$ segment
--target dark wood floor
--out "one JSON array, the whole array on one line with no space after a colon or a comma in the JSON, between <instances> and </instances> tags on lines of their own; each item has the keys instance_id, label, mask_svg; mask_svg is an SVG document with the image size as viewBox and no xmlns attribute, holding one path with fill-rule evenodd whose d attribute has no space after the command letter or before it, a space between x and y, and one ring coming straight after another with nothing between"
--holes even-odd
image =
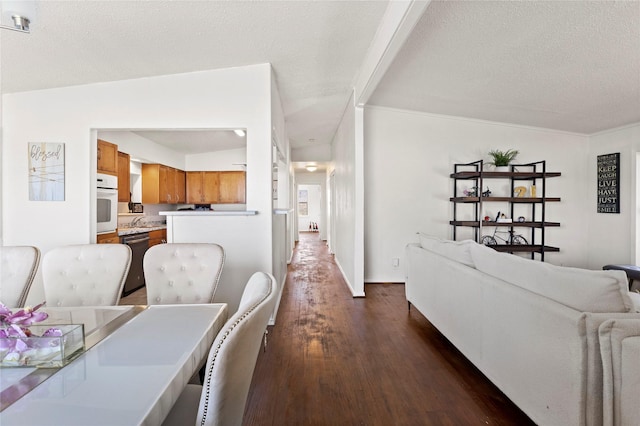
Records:
<instances>
[{"instance_id":1,"label":"dark wood floor","mask_svg":"<svg viewBox=\"0 0 640 426\"><path fill-rule=\"evenodd\" d=\"M259 355L244 416L244 425L526 425L534 424L470 363L414 308L408 311L403 284L368 284L365 290L367 298L353 298L325 245L316 233L302 234L289 270L275 326L269 328L269 342L267 351Z\"/></svg>"}]
</instances>

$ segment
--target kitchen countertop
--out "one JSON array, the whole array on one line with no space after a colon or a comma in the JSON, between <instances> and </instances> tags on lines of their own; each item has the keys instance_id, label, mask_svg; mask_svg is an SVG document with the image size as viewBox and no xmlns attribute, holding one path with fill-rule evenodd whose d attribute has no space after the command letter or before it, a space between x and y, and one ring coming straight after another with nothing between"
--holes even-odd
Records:
<instances>
[{"instance_id":1,"label":"kitchen countertop","mask_svg":"<svg viewBox=\"0 0 640 426\"><path fill-rule=\"evenodd\" d=\"M231 211L219 210L210 210L206 211L202 210L186 210L182 211L163 211L159 212L159 215L168 216L248 216L257 215L259 212L252 210Z\"/></svg>"},{"instance_id":2,"label":"kitchen countertop","mask_svg":"<svg viewBox=\"0 0 640 426\"><path fill-rule=\"evenodd\" d=\"M118 228L118 236L122 236L148 232L156 230L160 230L167 229L167 225L158 225L156 226L135 227L129 228Z\"/></svg>"}]
</instances>

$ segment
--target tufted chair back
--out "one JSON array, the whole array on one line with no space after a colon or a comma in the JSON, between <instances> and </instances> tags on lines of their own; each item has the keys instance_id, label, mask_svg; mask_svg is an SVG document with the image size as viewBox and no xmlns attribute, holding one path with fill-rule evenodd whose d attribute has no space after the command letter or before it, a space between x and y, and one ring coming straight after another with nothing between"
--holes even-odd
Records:
<instances>
[{"instance_id":1,"label":"tufted chair back","mask_svg":"<svg viewBox=\"0 0 640 426\"><path fill-rule=\"evenodd\" d=\"M44 254L42 268L45 296L48 306L104 306L117 305L120 299L125 281L131 264L131 249L126 244L88 244L84 245L73 245L56 248Z\"/></svg>"},{"instance_id":2,"label":"tufted chair back","mask_svg":"<svg viewBox=\"0 0 640 426\"><path fill-rule=\"evenodd\" d=\"M0 301L9 308L24 307L28 294L30 288L35 276L40 260L40 250L32 246L6 246L0 248Z\"/></svg>"},{"instance_id":3,"label":"tufted chair back","mask_svg":"<svg viewBox=\"0 0 640 426\"><path fill-rule=\"evenodd\" d=\"M143 260L144 273L147 290L147 301L148 305L169 304L187 304L212 303L224 263L225 255L223 248L217 244L193 243L170 243L155 245L148 249Z\"/></svg>"},{"instance_id":4,"label":"tufted chair back","mask_svg":"<svg viewBox=\"0 0 640 426\"><path fill-rule=\"evenodd\" d=\"M275 279L269 274L257 272L249 280L244 290L238 311L227 321L218 334L209 353L205 373L204 386L188 384L165 421L163 425L185 425L189 424L230 426L242 424L245 405L257 358L269 319L274 309L278 293Z\"/></svg>"}]
</instances>

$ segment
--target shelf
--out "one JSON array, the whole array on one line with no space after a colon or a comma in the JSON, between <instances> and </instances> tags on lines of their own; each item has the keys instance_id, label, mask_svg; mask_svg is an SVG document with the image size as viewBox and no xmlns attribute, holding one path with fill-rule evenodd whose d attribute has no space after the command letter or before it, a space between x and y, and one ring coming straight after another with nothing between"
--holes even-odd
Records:
<instances>
[{"instance_id":1,"label":"shelf","mask_svg":"<svg viewBox=\"0 0 640 426\"><path fill-rule=\"evenodd\" d=\"M545 242L545 228L550 227L560 227L560 222L547 222L545 204L549 202L561 202L561 197L547 197L546 183L548 178L561 176L561 172L546 172L546 160L524 164L512 164L509 171L484 171L484 162L480 160L469 163L460 163L454 164L454 171L450 176L453 180L453 197L449 198L453 205L453 219L449 222L453 227L453 239L456 240L456 231L458 227L469 227L473 229L474 238L476 242L482 241L485 226L489 234L493 231L503 231L507 228L512 234L515 228L526 228L519 231L527 234L526 238L532 242ZM488 246L498 251L512 253L521 252L530 254L531 259L535 258L536 253L540 255L540 260L544 261L546 252L559 252L559 248L550 246L533 244L517 245L501 245ZM487 221L481 220L485 215L484 203L505 203L509 205L501 217L508 216L515 219L510 222ZM489 179L497 179L508 180L511 193L507 192L506 196L484 196L482 191ZM517 197L515 190L519 185L535 185L541 197ZM461 191L461 181L474 188L478 192L472 192L473 196L465 196L469 191ZM464 209L467 220L458 220L459 209ZM518 223L515 218L520 217L529 219ZM525 204L528 213L521 216ZM469 214L469 205L471 205L472 215ZM463 195L459 197L460 191Z\"/></svg>"},{"instance_id":2,"label":"shelf","mask_svg":"<svg viewBox=\"0 0 640 426\"><path fill-rule=\"evenodd\" d=\"M561 223L557 222L532 222L534 221L516 222L518 221L512 222L500 223L493 221L482 221L482 227L490 226L499 227L505 226L510 227L528 227L532 228L555 227L559 227ZM457 226L476 227L480 227L480 221L449 221L450 225Z\"/></svg>"},{"instance_id":3,"label":"shelf","mask_svg":"<svg viewBox=\"0 0 640 426\"><path fill-rule=\"evenodd\" d=\"M512 253L516 252L539 253L543 251L543 245L487 245L487 246L497 251L502 252L507 252ZM544 252L560 252L559 248L545 245L544 248Z\"/></svg>"},{"instance_id":4,"label":"shelf","mask_svg":"<svg viewBox=\"0 0 640 426\"><path fill-rule=\"evenodd\" d=\"M450 200L452 202L465 203L490 202L501 202L524 203L535 203L554 202L558 202L562 201L560 197L544 197L546 198L538 197L504 197L490 196L488 197L451 197Z\"/></svg>"},{"instance_id":5,"label":"shelf","mask_svg":"<svg viewBox=\"0 0 640 426\"><path fill-rule=\"evenodd\" d=\"M508 178L512 178L515 180L524 180L555 177L561 176L561 172L548 172L544 173L540 172L497 172L485 171L481 172L471 171L464 171L450 174L450 178L461 179L474 179L482 177L483 179Z\"/></svg>"}]
</instances>

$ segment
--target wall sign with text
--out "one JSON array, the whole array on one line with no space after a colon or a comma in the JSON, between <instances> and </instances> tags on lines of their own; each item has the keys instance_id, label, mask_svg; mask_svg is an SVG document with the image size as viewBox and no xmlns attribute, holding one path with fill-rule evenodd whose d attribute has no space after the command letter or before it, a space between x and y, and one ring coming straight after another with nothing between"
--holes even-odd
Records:
<instances>
[{"instance_id":1,"label":"wall sign with text","mask_svg":"<svg viewBox=\"0 0 640 426\"><path fill-rule=\"evenodd\" d=\"M597 179L598 183L597 194L597 213L620 213L620 153L612 153L614 154L599 155L597 158Z\"/></svg>"},{"instance_id":2,"label":"wall sign with text","mask_svg":"<svg viewBox=\"0 0 640 426\"><path fill-rule=\"evenodd\" d=\"M56 143L38 142L36 143L28 143L29 166L29 201L65 201L65 158L64 143Z\"/></svg>"}]
</instances>

